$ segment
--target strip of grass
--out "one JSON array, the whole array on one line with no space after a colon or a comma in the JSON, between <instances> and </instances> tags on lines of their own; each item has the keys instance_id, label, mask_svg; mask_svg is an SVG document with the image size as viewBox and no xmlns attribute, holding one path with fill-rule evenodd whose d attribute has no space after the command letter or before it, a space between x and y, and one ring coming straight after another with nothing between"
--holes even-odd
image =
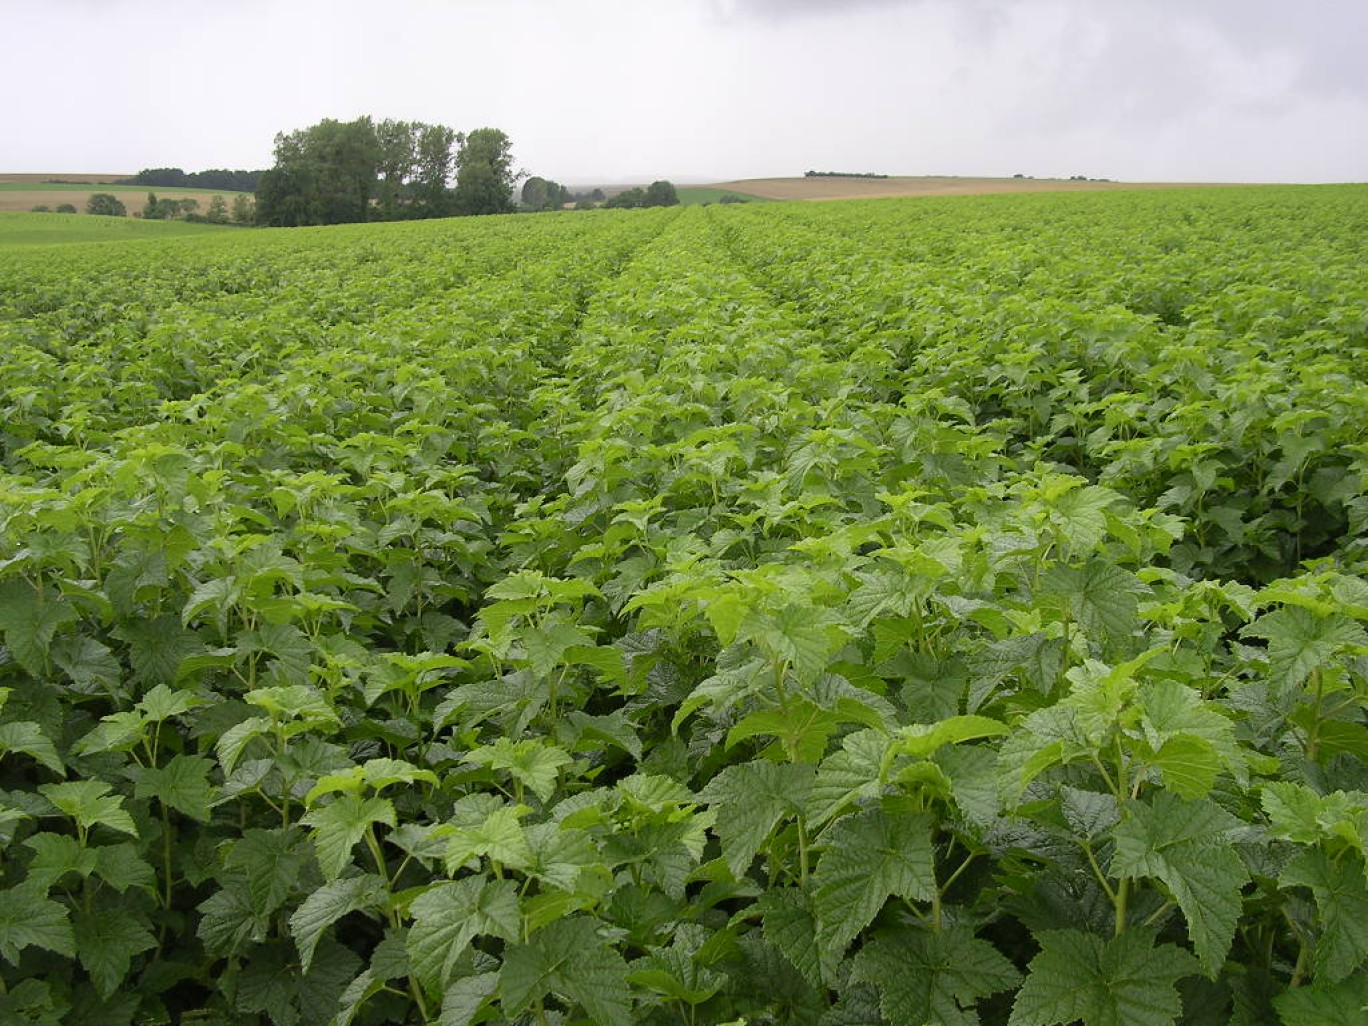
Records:
<instances>
[{"instance_id":1,"label":"strip of grass","mask_svg":"<svg viewBox=\"0 0 1368 1026\"><path fill-rule=\"evenodd\" d=\"M235 230L231 227L181 221L142 220L133 218L46 213L17 213L0 211L0 249L19 246L99 242L129 241Z\"/></svg>"},{"instance_id":2,"label":"strip of grass","mask_svg":"<svg viewBox=\"0 0 1368 1026\"><path fill-rule=\"evenodd\" d=\"M694 187L687 186L676 188L681 204L686 206L713 203L719 203L725 195L735 196L747 202L775 202L767 198L731 190L708 187Z\"/></svg>"}]
</instances>

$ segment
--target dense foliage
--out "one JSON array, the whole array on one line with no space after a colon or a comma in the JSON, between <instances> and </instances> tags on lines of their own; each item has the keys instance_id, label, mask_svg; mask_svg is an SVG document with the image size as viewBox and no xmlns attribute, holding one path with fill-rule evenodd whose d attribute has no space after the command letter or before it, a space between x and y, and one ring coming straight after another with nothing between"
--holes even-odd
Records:
<instances>
[{"instance_id":1,"label":"dense foliage","mask_svg":"<svg viewBox=\"0 0 1368 1026\"><path fill-rule=\"evenodd\" d=\"M0 851L0 1021L23 1023L823 1024L1321 1024L1350 1022L1368 1002L1368 651L1365 555L1368 455L1368 190L1321 188L756 205L221 234L154 242L0 250Z\"/></svg>"},{"instance_id":2,"label":"dense foliage","mask_svg":"<svg viewBox=\"0 0 1368 1026\"><path fill-rule=\"evenodd\" d=\"M180 168L153 168L141 170L131 178L122 180L119 184L145 185L155 187L182 187L235 192L255 192L264 170L246 170L212 169L196 172L186 172Z\"/></svg>"}]
</instances>

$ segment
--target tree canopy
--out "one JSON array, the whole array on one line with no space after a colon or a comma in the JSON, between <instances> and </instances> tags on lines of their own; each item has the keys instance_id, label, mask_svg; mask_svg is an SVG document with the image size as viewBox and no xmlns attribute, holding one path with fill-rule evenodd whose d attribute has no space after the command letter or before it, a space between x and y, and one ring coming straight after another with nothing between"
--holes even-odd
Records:
<instances>
[{"instance_id":1,"label":"tree canopy","mask_svg":"<svg viewBox=\"0 0 1368 1026\"><path fill-rule=\"evenodd\" d=\"M680 201L675 186L667 180L658 180L645 189L638 187L625 190L609 198L603 206L610 208L624 208L628 209L678 205Z\"/></svg>"},{"instance_id":2,"label":"tree canopy","mask_svg":"<svg viewBox=\"0 0 1368 1026\"><path fill-rule=\"evenodd\" d=\"M513 211L513 189L517 176L513 169L510 138L501 130L486 127L474 130L465 137L456 157L456 183L454 199L457 213L465 215L506 213Z\"/></svg>"},{"instance_id":3,"label":"tree canopy","mask_svg":"<svg viewBox=\"0 0 1368 1026\"><path fill-rule=\"evenodd\" d=\"M262 174L256 190L257 223L274 226L309 225L509 212L514 209L513 188L516 181L509 137L497 128L482 128L465 135L445 125L364 117L348 122L326 119L307 128L280 134L275 139L275 166Z\"/></svg>"}]
</instances>

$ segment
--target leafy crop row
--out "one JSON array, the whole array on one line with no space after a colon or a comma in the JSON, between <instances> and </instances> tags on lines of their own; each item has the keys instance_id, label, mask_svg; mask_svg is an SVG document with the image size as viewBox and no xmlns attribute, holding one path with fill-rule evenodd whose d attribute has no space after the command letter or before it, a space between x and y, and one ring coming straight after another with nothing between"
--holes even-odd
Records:
<instances>
[{"instance_id":1,"label":"leafy crop row","mask_svg":"<svg viewBox=\"0 0 1368 1026\"><path fill-rule=\"evenodd\" d=\"M1368 1005L1368 583L1365 579L1368 287L1361 274L1368 205L1362 188L1234 190L751 207L384 225L0 253L0 1021L27 1023L225 1023L968 1024L1348 1023Z\"/></svg>"}]
</instances>

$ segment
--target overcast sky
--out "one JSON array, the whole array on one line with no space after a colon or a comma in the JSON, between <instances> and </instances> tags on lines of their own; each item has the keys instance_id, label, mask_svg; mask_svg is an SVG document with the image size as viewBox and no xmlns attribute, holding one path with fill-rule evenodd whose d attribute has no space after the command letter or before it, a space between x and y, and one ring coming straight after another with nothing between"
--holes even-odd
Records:
<instances>
[{"instance_id":1,"label":"overcast sky","mask_svg":"<svg viewBox=\"0 0 1368 1026\"><path fill-rule=\"evenodd\" d=\"M274 133L361 114L444 123L462 131L492 125L509 133L519 167L568 183L792 175L815 169L911 174L1091 176L1137 181L1368 181L1368 0L307 0L0 0L8 42L0 74L7 115L0 136L0 172L130 172L153 166L257 168L270 165Z\"/></svg>"}]
</instances>

